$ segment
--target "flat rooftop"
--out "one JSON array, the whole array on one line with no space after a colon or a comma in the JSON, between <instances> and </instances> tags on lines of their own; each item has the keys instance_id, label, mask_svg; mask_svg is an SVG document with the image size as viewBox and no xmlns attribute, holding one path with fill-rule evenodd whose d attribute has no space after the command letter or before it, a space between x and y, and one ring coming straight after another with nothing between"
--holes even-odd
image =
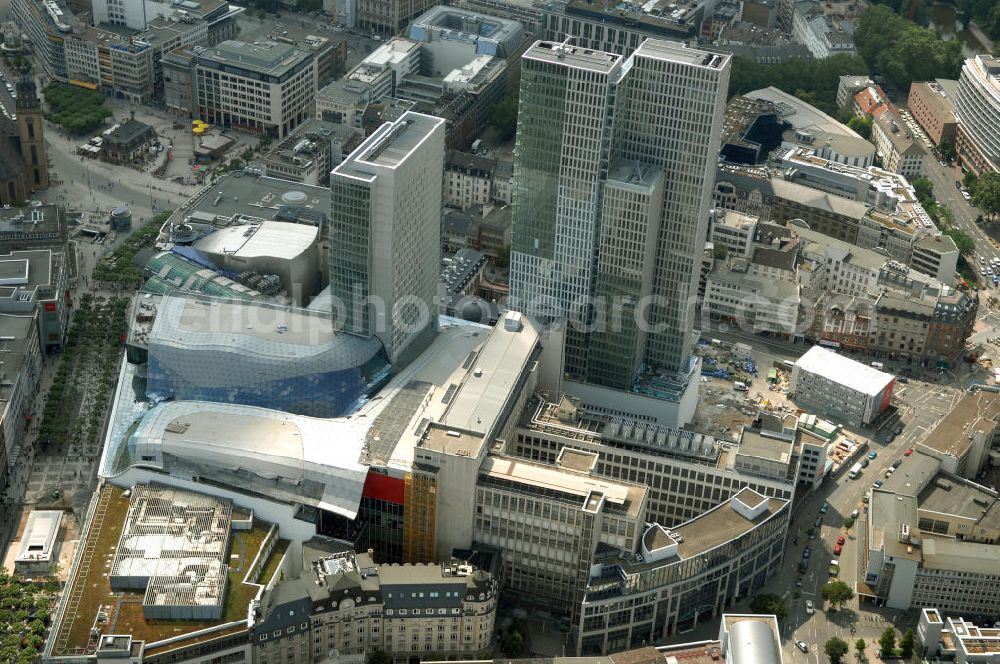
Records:
<instances>
[{"instance_id":1,"label":"flat rooftop","mask_svg":"<svg viewBox=\"0 0 1000 664\"><path fill-rule=\"evenodd\" d=\"M571 45L564 45L557 42L539 41L527 49L523 55L523 59L536 60L576 69L588 70L603 74L609 74L618 67L623 60L622 56Z\"/></svg>"},{"instance_id":2,"label":"flat rooftop","mask_svg":"<svg viewBox=\"0 0 1000 664\"><path fill-rule=\"evenodd\" d=\"M397 122L383 124L337 167L332 171L334 175L373 181L381 169L391 169L396 167L413 154L416 149L427 140L433 130L440 125L444 124L445 120L432 116L406 111Z\"/></svg>"},{"instance_id":3,"label":"flat rooftop","mask_svg":"<svg viewBox=\"0 0 1000 664\"><path fill-rule=\"evenodd\" d=\"M161 343L177 342L197 345L200 337L208 337L213 343L252 344L255 353L287 354L289 345L312 346L328 343L341 334L335 332L332 318L320 313L257 302L219 299L206 300L180 295L170 295L162 297L150 338Z\"/></svg>"},{"instance_id":4,"label":"flat rooftop","mask_svg":"<svg viewBox=\"0 0 1000 664\"><path fill-rule=\"evenodd\" d=\"M299 49L287 44L271 41L246 42L238 40L227 40L201 54L202 60L210 60L258 73L275 77L280 77L311 56L311 53Z\"/></svg>"},{"instance_id":5,"label":"flat rooftop","mask_svg":"<svg viewBox=\"0 0 1000 664\"><path fill-rule=\"evenodd\" d=\"M961 458L968 450L972 443L970 436L975 432L985 432L993 430L997 425L997 418L1000 414L1000 393L978 390L973 393L966 392L955 406L919 444L939 453Z\"/></svg>"},{"instance_id":6,"label":"flat rooftop","mask_svg":"<svg viewBox=\"0 0 1000 664\"><path fill-rule=\"evenodd\" d=\"M740 537L778 512L789 503L786 499L768 498L766 507L762 513L753 520L749 520L734 509L730 499L692 520L673 528L672 532L684 539L678 544L678 555L681 560L695 556Z\"/></svg>"},{"instance_id":7,"label":"flat rooftop","mask_svg":"<svg viewBox=\"0 0 1000 664\"><path fill-rule=\"evenodd\" d=\"M846 357L820 346L814 346L795 362L796 368L825 378L868 396L876 396L895 380L894 376Z\"/></svg>"},{"instance_id":8,"label":"flat rooftop","mask_svg":"<svg viewBox=\"0 0 1000 664\"><path fill-rule=\"evenodd\" d=\"M11 397L11 393L17 381L17 377L25 363L25 354L28 344L29 334L35 334L35 320L34 315L20 315L0 313L0 358L2 356L4 380L0 381L0 404L8 401Z\"/></svg>"},{"instance_id":9,"label":"flat rooftop","mask_svg":"<svg viewBox=\"0 0 1000 664\"><path fill-rule=\"evenodd\" d=\"M178 208L164 224L161 230L160 242L168 236L167 230L173 225L185 222L193 215L219 227L227 225L226 221L238 216L244 218L244 222L254 220L279 220L285 215L294 213L301 217L313 216L317 220L325 220L331 208L330 189L261 175L255 175L241 171L233 171L223 176L212 185L206 186Z\"/></svg>"},{"instance_id":10,"label":"flat rooftop","mask_svg":"<svg viewBox=\"0 0 1000 664\"><path fill-rule=\"evenodd\" d=\"M157 643L169 639L177 639L171 648L244 631L250 602L259 593L260 585L242 583L250 565L259 553L271 525L257 520L249 531L232 531L226 558L228 566L227 591L223 606L222 617L218 621L148 619L144 617L142 601L145 591L112 590L106 565L114 556L128 516L129 498L120 487L105 484L98 491L98 503L93 517L87 525L81 549L87 552L78 567L71 571L65 594L67 605L61 622L52 626L54 643L53 656L93 655L98 643L89 633L99 614L105 615L104 634L130 634L134 639L146 641L146 656L158 651ZM274 559L282 557L288 542L283 542L267 557L259 583L266 584L275 570ZM209 635L196 635L200 631L214 628L235 623Z\"/></svg>"},{"instance_id":11,"label":"flat rooftop","mask_svg":"<svg viewBox=\"0 0 1000 664\"><path fill-rule=\"evenodd\" d=\"M528 492L537 492L548 491L578 499L581 508L589 508L592 495L596 492L600 493L607 502L617 504L632 517L637 517L647 491L647 487L614 483L588 475L577 473L547 465L532 463L508 457L489 456L484 461L479 472L480 476L498 479L529 486Z\"/></svg>"},{"instance_id":12,"label":"flat rooftop","mask_svg":"<svg viewBox=\"0 0 1000 664\"><path fill-rule=\"evenodd\" d=\"M641 57L676 63L703 68L721 70L733 56L727 54L704 50L690 46L684 42L655 39L645 39L634 53L635 57Z\"/></svg>"},{"instance_id":13,"label":"flat rooftop","mask_svg":"<svg viewBox=\"0 0 1000 664\"><path fill-rule=\"evenodd\" d=\"M983 487L950 475L937 474L931 480L917 498L919 510L959 516L970 520L978 526L1000 531L1000 504L995 493Z\"/></svg>"}]
</instances>

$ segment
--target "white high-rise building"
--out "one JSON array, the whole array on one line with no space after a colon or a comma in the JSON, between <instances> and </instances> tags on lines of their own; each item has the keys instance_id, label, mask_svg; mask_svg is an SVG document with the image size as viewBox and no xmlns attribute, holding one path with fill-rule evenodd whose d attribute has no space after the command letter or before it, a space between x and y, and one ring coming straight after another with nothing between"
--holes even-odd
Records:
<instances>
[{"instance_id":1,"label":"white high-rise building","mask_svg":"<svg viewBox=\"0 0 1000 664\"><path fill-rule=\"evenodd\" d=\"M523 56L513 195L514 221L511 266L511 305L547 321L565 318L570 322L565 335L565 373L572 379L620 390L642 390L639 371L656 375L655 397L680 401L695 367L692 357L694 314L702 248L705 240L730 68L730 57L688 47L680 43L648 39L629 57L552 42L536 42Z\"/></svg>"},{"instance_id":2,"label":"white high-rise building","mask_svg":"<svg viewBox=\"0 0 1000 664\"><path fill-rule=\"evenodd\" d=\"M391 362L396 363L404 351L421 335L436 328L436 293L439 271L445 119L407 111L395 122L384 124L331 172L332 207L330 239L330 280L334 314L343 321L345 332L381 338Z\"/></svg>"}]
</instances>

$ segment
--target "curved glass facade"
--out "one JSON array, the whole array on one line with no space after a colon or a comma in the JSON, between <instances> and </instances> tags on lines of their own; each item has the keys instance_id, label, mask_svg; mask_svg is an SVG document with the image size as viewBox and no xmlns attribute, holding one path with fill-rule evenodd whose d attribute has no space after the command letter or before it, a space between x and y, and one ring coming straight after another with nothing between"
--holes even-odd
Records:
<instances>
[{"instance_id":1,"label":"curved glass facade","mask_svg":"<svg viewBox=\"0 0 1000 664\"><path fill-rule=\"evenodd\" d=\"M961 73L955 102L957 115L962 127L982 153L995 163L1000 162L1000 59L984 55L980 55L966 60Z\"/></svg>"},{"instance_id":2,"label":"curved glass facade","mask_svg":"<svg viewBox=\"0 0 1000 664\"><path fill-rule=\"evenodd\" d=\"M367 338L334 332L329 316L259 303L222 301L170 296L164 298L148 340L147 396L152 400L194 400L255 406L315 417L340 417L354 412L389 376L389 364L381 342L375 337Z\"/></svg>"}]
</instances>

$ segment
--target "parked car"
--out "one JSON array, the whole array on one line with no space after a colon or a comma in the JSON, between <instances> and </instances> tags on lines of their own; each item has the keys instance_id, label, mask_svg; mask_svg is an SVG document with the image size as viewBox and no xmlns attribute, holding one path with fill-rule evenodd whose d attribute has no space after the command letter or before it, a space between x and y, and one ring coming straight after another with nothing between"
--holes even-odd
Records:
<instances>
[{"instance_id":1,"label":"parked car","mask_svg":"<svg viewBox=\"0 0 1000 664\"><path fill-rule=\"evenodd\" d=\"M838 544L834 547L833 551L834 555L841 555L842 551L842 545Z\"/></svg>"},{"instance_id":2,"label":"parked car","mask_svg":"<svg viewBox=\"0 0 1000 664\"><path fill-rule=\"evenodd\" d=\"M894 468L891 467L885 471L884 476L885 478L889 478L892 474L894 472Z\"/></svg>"},{"instance_id":3,"label":"parked car","mask_svg":"<svg viewBox=\"0 0 1000 664\"><path fill-rule=\"evenodd\" d=\"M904 376L898 376L897 378L897 382L904 384L908 383L908 378Z\"/></svg>"},{"instance_id":4,"label":"parked car","mask_svg":"<svg viewBox=\"0 0 1000 664\"><path fill-rule=\"evenodd\" d=\"M844 535L842 535L837 538L836 543L836 544L841 545L845 544L846 539Z\"/></svg>"},{"instance_id":5,"label":"parked car","mask_svg":"<svg viewBox=\"0 0 1000 664\"><path fill-rule=\"evenodd\" d=\"M804 547L802 555L803 559L807 559L809 558L811 554L811 550L809 546L808 545Z\"/></svg>"},{"instance_id":6,"label":"parked car","mask_svg":"<svg viewBox=\"0 0 1000 664\"><path fill-rule=\"evenodd\" d=\"M894 434L898 436L903 430L903 428L904 428L902 424L898 424L895 428L894 430Z\"/></svg>"},{"instance_id":7,"label":"parked car","mask_svg":"<svg viewBox=\"0 0 1000 664\"><path fill-rule=\"evenodd\" d=\"M904 452L904 456L908 456L912 455L913 451L914 451L913 448L909 448Z\"/></svg>"},{"instance_id":8,"label":"parked car","mask_svg":"<svg viewBox=\"0 0 1000 664\"><path fill-rule=\"evenodd\" d=\"M860 512L858 509L854 509L851 514L851 517L855 519L859 518Z\"/></svg>"},{"instance_id":9,"label":"parked car","mask_svg":"<svg viewBox=\"0 0 1000 664\"><path fill-rule=\"evenodd\" d=\"M868 459L873 460L877 458L877 451L871 451L868 455Z\"/></svg>"},{"instance_id":10,"label":"parked car","mask_svg":"<svg viewBox=\"0 0 1000 664\"><path fill-rule=\"evenodd\" d=\"M821 505L820 509L820 513L823 514L827 513L829 507L827 502L825 502Z\"/></svg>"},{"instance_id":11,"label":"parked car","mask_svg":"<svg viewBox=\"0 0 1000 664\"><path fill-rule=\"evenodd\" d=\"M806 613L809 615L813 615L815 612L815 608L812 600L806 600L805 605Z\"/></svg>"},{"instance_id":12,"label":"parked car","mask_svg":"<svg viewBox=\"0 0 1000 664\"><path fill-rule=\"evenodd\" d=\"M889 469L890 475L892 471L893 471L901 465L903 461L902 459L898 459L893 462L892 467Z\"/></svg>"},{"instance_id":13,"label":"parked car","mask_svg":"<svg viewBox=\"0 0 1000 664\"><path fill-rule=\"evenodd\" d=\"M822 517L818 517L815 521L814 523L814 527L819 529L822 525L822 521L823 523Z\"/></svg>"},{"instance_id":14,"label":"parked car","mask_svg":"<svg viewBox=\"0 0 1000 664\"><path fill-rule=\"evenodd\" d=\"M879 479L881 480L876 480L873 484L873 488L880 488L884 484L883 480Z\"/></svg>"},{"instance_id":15,"label":"parked car","mask_svg":"<svg viewBox=\"0 0 1000 664\"><path fill-rule=\"evenodd\" d=\"M803 653L809 653L809 647L804 641L800 640L796 640L795 643L796 647Z\"/></svg>"}]
</instances>

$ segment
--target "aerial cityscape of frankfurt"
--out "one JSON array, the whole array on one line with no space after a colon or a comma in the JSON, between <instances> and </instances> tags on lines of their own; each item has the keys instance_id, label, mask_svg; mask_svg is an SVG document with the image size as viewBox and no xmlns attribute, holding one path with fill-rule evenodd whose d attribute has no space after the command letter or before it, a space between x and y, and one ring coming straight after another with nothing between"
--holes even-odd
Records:
<instances>
[{"instance_id":1,"label":"aerial cityscape of frankfurt","mask_svg":"<svg viewBox=\"0 0 1000 664\"><path fill-rule=\"evenodd\" d=\"M871 664L1000 664L1000 0L232 0L0 0L0 664Z\"/></svg>"}]
</instances>

